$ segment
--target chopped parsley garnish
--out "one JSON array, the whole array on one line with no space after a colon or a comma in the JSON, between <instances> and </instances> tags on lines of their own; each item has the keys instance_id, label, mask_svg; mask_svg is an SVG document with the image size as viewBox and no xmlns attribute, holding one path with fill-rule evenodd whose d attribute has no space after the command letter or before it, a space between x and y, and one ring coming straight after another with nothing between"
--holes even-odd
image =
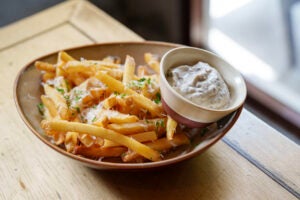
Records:
<instances>
[{"instance_id":1,"label":"chopped parsley garnish","mask_svg":"<svg viewBox=\"0 0 300 200\"><path fill-rule=\"evenodd\" d=\"M155 122L156 129L157 128L162 127L162 128L166 126L165 125L164 120L159 120Z\"/></svg>"},{"instance_id":2,"label":"chopped parsley garnish","mask_svg":"<svg viewBox=\"0 0 300 200\"><path fill-rule=\"evenodd\" d=\"M69 81L65 79L64 82L65 80L65 84L68 92L69 90L70 92L71 87Z\"/></svg>"},{"instance_id":3,"label":"chopped parsley garnish","mask_svg":"<svg viewBox=\"0 0 300 200\"><path fill-rule=\"evenodd\" d=\"M124 93L120 93L116 91L115 91L112 93L116 96L120 96L120 98L123 98L127 95Z\"/></svg>"},{"instance_id":4,"label":"chopped parsley garnish","mask_svg":"<svg viewBox=\"0 0 300 200\"><path fill-rule=\"evenodd\" d=\"M70 96L68 95L64 95L64 97L66 101L68 107L70 107L71 102L70 101Z\"/></svg>"},{"instance_id":5,"label":"chopped parsley garnish","mask_svg":"<svg viewBox=\"0 0 300 200\"><path fill-rule=\"evenodd\" d=\"M71 110L76 110L77 113L80 113L80 109L77 105L76 107L74 106L73 106L72 105ZM73 113L72 114L73 116Z\"/></svg>"},{"instance_id":6,"label":"chopped parsley garnish","mask_svg":"<svg viewBox=\"0 0 300 200\"><path fill-rule=\"evenodd\" d=\"M151 78L148 78L147 81L147 82L150 86L151 82Z\"/></svg>"},{"instance_id":7,"label":"chopped parsley garnish","mask_svg":"<svg viewBox=\"0 0 300 200\"><path fill-rule=\"evenodd\" d=\"M44 115L45 107L44 109L44 104L43 103L39 103L37 106L38 109L40 114L43 115Z\"/></svg>"},{"instance_id":8,"label":"chopped parsley garnish","mask_svg":"<svg viewBox=\"0 0 300 200\"><path fill-rule=\"evenodd\" d=\"M63 96L65 92L64 90L65 89L59 88L56 87L56 90L62 94Z\"/></svg>"},{"instance_id":9,"label":"chopped parsley garnish","mask_svg":"<svg viewBox=\"0 0 300 200\"><path fill-rule=\"evenodd\" d=\"M156 95L154 101L157 105L158 104L161 102L161 94L160 93L156 93Z\"/></svg>"},{"instance_id":10,"label":"chopped parsley garnish","mask_svg":"<svg viewBox=\"0 0 300 200\"><path fill-rule=\"evenodd\" d=\"M116 91L114 91L113 94L117 96L121 94L120 93Z\"/></svg>"},{"instance_id":11,"label":"chopped parsley garnish","mask_svg":"<svg viewBox=\"0 0 300 200\"><path fill-rule=\"evenodd\" d=\"M96 119L96 115L92 120L92 122L95 122L97 118Z\"/></svg>"},{"instance_id":12,"label":"chopped parsley garnish","mask_svg":"<svg viewBox=\"0 0 300 200\"><path fill-rule=\"evenodd\" d=\"M127 95L124 93L123 93L119 95L121 96L119 97L123 98Z\"/></svg>"},{"instance_id":13,"label":"chopped parsley garnish","mask_svg":"<svg viewBox=\"0 0 300 200\"><path fill-rule=\"evenodd\" d=\"M145 79L147 78L142 77L144 78L138 79L140 80L136 80L130 81L127 85L127 87L131 88L138 87L136 88L141 88L146 87L144 86L148 84L149 86L151 83L151 78Z\"/></svg>"},{"instance_id":14,"label":"chopped parsley garnish","mask_svg":"<svg viewBox=\"0 0 300 200\"><path fill-rule=\"evenodd\" d=\"M81 99L84 92L80 90L75 90L74 93L74 99L75 101L79 101Z\"/></svg>"},{"instance_id":15,"label":"chopped parsley garnish","mask_svg":"<svg viewBox=\"0 0 300 200\"><path fill-rule=\"evenodd\" d=\"M146 78L142 78L137 81L139 82L143 82L147 79Z\"/></svg>"}]
</instances>

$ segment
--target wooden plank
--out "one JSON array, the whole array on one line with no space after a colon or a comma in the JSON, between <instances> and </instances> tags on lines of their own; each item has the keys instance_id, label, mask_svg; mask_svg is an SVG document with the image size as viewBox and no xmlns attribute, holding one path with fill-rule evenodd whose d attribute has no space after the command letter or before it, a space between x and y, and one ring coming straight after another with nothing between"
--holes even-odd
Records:
<instances>
[{"instance_id":1,"label":"wooden plank","mask_svg":"<svg viewBox=\"0 0 300 200\"><path fill-rule=\"evenodd\" d=\"M52 30L13 46L0 52L0 60L1 64L0 71L0 128L2 135L0 138L0 155L1 159L0 172L1 181L0 182L0 199L36 199L36 197L51 198L57 198L58 193L51 189L59 190L60 186L54 186L47 188L50 185L57 182L59 174L63 174L71 168L72 168L73 162L65 165L64 158L48 148L44 144L37 140L33 134L27 129L16 111L12 95L14 80L20 68L35 58L54 51L74 46L88 44L92 43L89 39L76 30L70 24L66 24ZM77 176L73 175L79 173L80 167L78 166L75 171L71 170L66 183L70 186L73 182L77 182Z\"/></svg>"},{"instance_id":2,"label":"wooden plank","mask_svg":"<svg viewBox=\"0 0 300 200\"><path fill-rule=\"evenodd\" d=\"M34 15L23 19L17 22L10 25L4 27L0 29L0 50L6 47L10 46L35 35L42 32L47 31L54 27L58 26L63 23L67 22L71 15L74 9L78 3L78 1L67 1L56 6L49 8L44 11Z\"/></svg>"},{"instance_id":3,"label":"wooden plank","mask_svg":"<svg viewBox=\"0 0 300 200\"><path fill-rule=\"evenodd\" d=\"M32 38L32 39L19 44L0 52L1 67L0 68L0 78L1 82L0 87L0 106L6 104L8 99L12 99L13 83L18 71L26 64L32 60L36 58L55 51L66 48L87 44L93 43L87 38L74 29L71 25L67 24L45 33L38 37ZM16 107L13 104L12 107Z\"/></svg>"},{"instance_id":4,"label":"wooden plank","mask_svg":"<svg viewBox=\"0 0 300 200\"><path fill-rule=\"evenodd\" d=\"M298 145L279 133L279 132L269 126L246 110L243 110L240 118L236 124L226 136L224 141L237 151L239 152L249 160L270 175L274 179L282 184L286 184L290 191L295 193L300 194L300 147Z\"/></svg>"},{"instance_id":5,"label":"wooden plank","mask_svg":"<svg viewBox=\"0 0 300 200\"><path fill-rule=\"evenodd\" d=\"M123 25L108 15L104 12L93 5L87 2L83 2L78 5L71 18L70 17L70 22L85 34L89 36L93 41L98 42L107 42L128 41L142 41L143 39L135 33L127 28Z\"/></svg>"}]
</instances>

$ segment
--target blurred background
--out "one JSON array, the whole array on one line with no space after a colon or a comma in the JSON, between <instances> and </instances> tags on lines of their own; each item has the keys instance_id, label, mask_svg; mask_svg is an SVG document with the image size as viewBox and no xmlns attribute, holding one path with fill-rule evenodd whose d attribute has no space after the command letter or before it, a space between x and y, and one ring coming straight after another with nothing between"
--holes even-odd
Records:
<instances>
[{"instance_id":1,"label":"blurred background","mask_svg":"<svg viewBox=\"0 0 300 200\"><path fill-rule=\"evenodd\" d=\"M245 107L266 122L296 142L300 145L300 0L181 0L166 0L162 1L144 0L89 0L94 4L147 40L156 40L184 44L204 48L217 53L240 71L247 81L248 95ZM59 3L64 0L1 0L0 15L0 28L9 24Z\"/></svg>"}]
</instances>

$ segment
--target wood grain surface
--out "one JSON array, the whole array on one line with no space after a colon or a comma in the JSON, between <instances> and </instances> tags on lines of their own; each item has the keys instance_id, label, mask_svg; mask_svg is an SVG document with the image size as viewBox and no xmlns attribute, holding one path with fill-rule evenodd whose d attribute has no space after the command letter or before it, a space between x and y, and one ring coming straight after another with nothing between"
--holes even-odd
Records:
<instances>
[{"instance_id":1,"label":"wood grain surface","mask_svg":"<svg viewBox=\"0 0 300 200\"><path fill-rule=\"evenodd\" d=\"M143 39L109 16L86 1L68 1L11 25L0 29L0 129L1 133L0 142L0 199L231 199L295 199L300 198L300 155L299 146L289 140L247 111L243 111L239 120L225 138L203 154L191 160L166 168L153 171L141 172L114 172L98 171L82 166L50 149L35 137L27 128L17 113L13 99L13 86L14 80L19 70L30 61L40 56L60 49L98 42L123 41L139 41Z\"/></svg>"}]
</instances>

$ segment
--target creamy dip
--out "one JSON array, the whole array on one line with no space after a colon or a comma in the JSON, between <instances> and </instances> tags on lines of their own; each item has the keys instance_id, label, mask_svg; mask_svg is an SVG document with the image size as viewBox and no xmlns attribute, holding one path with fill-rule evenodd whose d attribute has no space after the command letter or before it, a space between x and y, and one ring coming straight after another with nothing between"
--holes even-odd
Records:
<instances>
[{"instance_id":1,"label":"creamy dip","mask_svg":"<svg viewBox=\"0 0 300 200\"><path fill-rule=\"evenodd\" d=\"M229 90L225 82L219 72L208 64L203 62L199 62L192 66L184 65L172 68L167 72L167 79L171 86L180 94L184 97L190 100L196 104L207 108L216 109L223 109L228 107L230 102L230 95Z\"/></svg>"}]
</instances>

